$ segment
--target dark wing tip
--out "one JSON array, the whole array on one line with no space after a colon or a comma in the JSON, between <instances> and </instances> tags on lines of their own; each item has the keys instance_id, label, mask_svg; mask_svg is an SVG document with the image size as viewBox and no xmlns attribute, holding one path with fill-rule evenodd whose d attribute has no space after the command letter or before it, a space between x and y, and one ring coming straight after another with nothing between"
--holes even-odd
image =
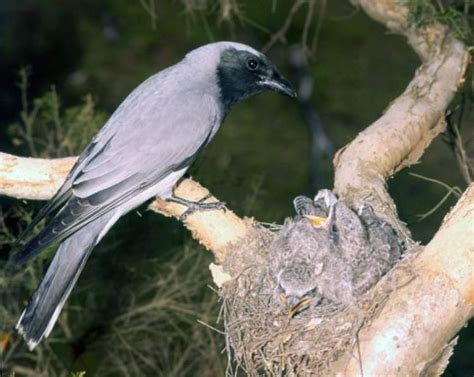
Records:
<instances>
[{"instance_id":1,"label":"dark wing tip","mask_svg":"<svg viewBox=\"0 0 474 377\"><path fill-rule=\"evenodd\" d=\"M11 250L11 254L13 261L16 265L21 266L25 264L28 260L41 251L43 247L40 242L37 236L30 240L27 244L21 245L15 244Z\"/></svg>"}]
</instances>

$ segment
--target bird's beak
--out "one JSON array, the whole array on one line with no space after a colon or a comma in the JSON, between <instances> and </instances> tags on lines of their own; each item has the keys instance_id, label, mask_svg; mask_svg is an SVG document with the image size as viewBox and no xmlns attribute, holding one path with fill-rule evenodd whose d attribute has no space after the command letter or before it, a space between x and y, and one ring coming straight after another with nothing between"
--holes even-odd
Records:
<instances>
[{"instance_id":1,"label":"bird's beak","mask_svg":"<svg viewBox=\"0 0 474 377\"><path fill-rule=\"evenodd\" d=\"M275 68L270 76L261 76L258 84L265 88L273 91L278 92L293 98L297 97L297 92L289 81L280 74L276 68Z\"/></svg>"},{"instance_id":2,"label":"bird's beak","mask_svg":"<svg viewBox=\"0 0 474 377\"><path fill-rule=\"evenodd\" d=\"M311 300L309 297L305 297L302 299L295 305L291 308L288 314L288 318L292 318L297 314L308 307Z\"/></svg>"},{"instance_id":3,"label":"bird's beak","mask_svg":"<svg viewBox=\"0 0 474 377\"><path fill-rule=\"evenodd\" d=\"M326 217L315 216L309 215L302 215L306 218L310 220L312 224L315 228L319 228L321 227L327 222L328 218Z\"/></svg>"},{"instance_id":4,"label":"bird's beak","mask_svg":"<svg viewBox=\"0 0 474 377\"><path fill-rule=\"evenodd\" d=\"M309 297L304 297L300 299L295 298L297 297L287 296L281 292L279 296L281 300L285 305L289 305L290 309L288 313L288 318L292 318L297 314L308 307L311 300Z\"/></svg>"}]
</instances>

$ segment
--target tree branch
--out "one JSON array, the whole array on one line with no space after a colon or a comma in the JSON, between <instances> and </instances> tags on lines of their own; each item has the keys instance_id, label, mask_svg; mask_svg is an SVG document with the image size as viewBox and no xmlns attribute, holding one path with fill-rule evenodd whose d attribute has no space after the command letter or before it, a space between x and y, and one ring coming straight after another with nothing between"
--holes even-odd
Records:
<instances>
[{"instance_id":1,"label":"tree branch","mask_svg":"<svg viewBox=\"0 0 474 377\"><path fill-rule=\"evenodd\" d=\"M24 158L0 152L0 195L21 199L44 200L51 198L63 182L76 160L75 157L56 159ZM197 212L189 216L185 222L185 226L189 229L197 240L213 253L218 262L222 262L229 249L236 243L254 229L254 222L250 219L241 219L229 210L220 211ZM178 196L191 200L199 200L208 194L208 190L203 187L198 183L190 179L183 179L174 190ZM178 218L187 209L180 205L157 199L149 207L152 211ZM216 202L217 198L212 197L207 200Z\"/></svg>"},{"instance_id":2,"label":"tree branch","mask_svg":"<svg viewBox=\"0 0 474 377\"><path fill-rule=\"evenodd\" d=\"M188 217L184 223L187 229L191 231L193 237L213 253L218 263L222 263L228 254L238 242L248 237L255 229L255 224L253 220L248 218L241 219L231 211L226 209L226 210L196 212ZM176 195L190 200L197 201L208 195L209 191L198 183L190 179L184 179L178 185L175 190ZM165 215L177 218L187 209L183 206L159 199L157 199L150 204L149 208L154 211ZM219 201L213 196L206 201L211 202Z\"/></svg>"},{"instance_id":3,"label":"tree branch","mask_svg":"<svg viewBox=\"0 0 474 377\"><path fill-rule=\"evenodd\" d=\"M377 317L362 329L358 338L358 352L354 350L336 364L333 369L339 376L374 376L437 375L444 367L451 347L446 345L474 314L474 245L472 239L472 225L474 221L474 188L472 184L446 219L437 234L410 266L417 276L406 285L392 294ZM334 162L335 168L335 191L355 207L362 202L369 202L379 214L391 223L405 240L411 242L410 234L398 218L394 203L386 189L386 179L400 170L417 162L432 140L445 129L444 115L459 86L464 83L464 77L469 58L468 49L459 41L448 35L444 27L437 23L421 28L410 26L408 22L409 9L406 2L397 0L352 0L354 4L360 5L369 16L387 26L391 31L404 35L423 62L403 94L393 101L383 115L336 155Z\"/></svg>"},{"instance_id":4,"label":"tree branch","mask_svg":"<svg viewBox=\"0 0 474 377\"><path fill-rule=\"evenodd\" d=\"M346 376L360 376L362 367L364 376L405 376L434 375L428 369L436 363L443 349L474 314L474 243L472 239L472 227L474 223L474 184L471 184L453 210L446 216L440 229L432 240L412 263L410 268L415 274L415 278L392 294L377 318L359 333L360 361L356 351L352 353L347 365L339 365L339 372Z\"/></svg>"},{"instance_id":5,"label":"tree branch","mask_svg":"<svg viewBox=\"0 0 474 377\"><path fill-rule=\"evenodd\" d=\"M425 150L436 136L445 129L444 114L449 104L463 80L469 57L468 49L459 41L447 35L444 27L438 23L422 28L410 27L408 23L409 10L405 2L397 0L353 0L354 4L359 4L369 16L384 24L392 31L406 36L410 44L422 59L423 63L402 95L392 102L383 115L369 127L359 134L357 138L339 152L334 159L335 170L335 191L355 207L362 202L370 203L375 209L377 213L391 223L405 240L409 240L409 232L399 220L396 213L395 204L387 192L385 184L386 179L403 168L416 163Z\"/></svg>"},{"instance_id":6,"label":"tree branch","mask_svg":"<svg viewBox=\"0 0 474 377\"><path fill-rule=\"evenodd\" d=\"M0 152L0 195L8 196L19 199L46 200L50 199L55 193L61 185L76 160L75 157L56 159L26 158L16 156Z\"/></svg>"}]
</instances>

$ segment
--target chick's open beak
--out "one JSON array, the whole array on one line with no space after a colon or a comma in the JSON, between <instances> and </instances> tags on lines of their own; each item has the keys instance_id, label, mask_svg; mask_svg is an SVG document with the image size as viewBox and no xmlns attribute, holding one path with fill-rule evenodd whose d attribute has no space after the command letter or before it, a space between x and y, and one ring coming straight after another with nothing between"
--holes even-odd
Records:
<instances>
[{"instance_id":1,"label":"chick's open beak","mask_svg":"<svg viewBox=\"0 0 474 377\"><path fill-rule=\"evenodd\" d=\"M327 222L328 218L324 217L315 216L309 215L305 215L303 216L307 218L310 220L314 227L318 228L322 226Z\"/></svg>"},{"instance_id":2,"label":"chick's open beak","mask_svg":"<svg viewBox=\"0 0 474 377\"><path fill-rule=\"evenodd\" d=\"M292 307L289 312L288 315L289 318L292 318L303 309L307 308L307 307L311 300L309 297L304 297L304 298L300 300L297 304Z\"/></svg>"},{"instance_id":3,"label":"chick's open beak","mask_svg":"<svg viewBox=\"0 0 474 377\"><path fill-rule=\"evenodd\" d=\"M282 293L280 293L279 296L280 300L286 305L291 305L296 301L296 304L292 305L290 309L288 313L288 318L293 318L293 317L304 309L306 309L311 301L311 298L307 297L304 297L298 301L295 300L297 298L293 297L289 297Z\"/></svg>"}]
</instances>

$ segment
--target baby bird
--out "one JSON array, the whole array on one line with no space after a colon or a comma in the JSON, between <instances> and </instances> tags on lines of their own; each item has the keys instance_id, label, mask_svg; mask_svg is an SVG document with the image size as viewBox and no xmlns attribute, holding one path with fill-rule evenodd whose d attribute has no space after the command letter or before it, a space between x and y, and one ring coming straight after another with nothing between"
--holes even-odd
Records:
<instances>
[{"instance_id":1,"label":"baby bird","mask_svg":"<svg viewBox=\"0 0 474 377\"><path fill-rule=\"evenodd\" d=\"M269 258L269 271L275 282L278 296L290 305L290 317L307 308L309 303L316 304L324 300L339 304L350 304L355 302L358 296L364 293L379 280L396 262L401 257L402 247L394 231L388 224L376 216L368 205L361 206L357 214L328 190L321 190L313 200L303 196L295 197L294 204L297 215L294 219L287 219L282 229L273 242Z\"/></svg>"}]
</instances>

